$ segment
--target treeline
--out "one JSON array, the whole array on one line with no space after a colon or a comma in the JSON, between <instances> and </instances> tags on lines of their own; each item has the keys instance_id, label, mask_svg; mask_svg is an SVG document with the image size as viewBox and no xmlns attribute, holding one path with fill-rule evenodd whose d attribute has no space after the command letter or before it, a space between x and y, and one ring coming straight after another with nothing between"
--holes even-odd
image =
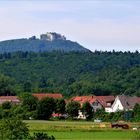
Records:
<instances>
[{"instance_id":1,"label":"treeline","mask_svg":"<svg viewBox=\"0 0 140 140\"><path fill-rule=\"evenodd\" d=\"M140 120L140 105L138 104L135 105L133 111L121 111L109 113L105 112L105 110L104 109L100 109L96 111L92 108L89 102L85 102L82 106L77 102L74 101L66 103L64 99L55 99L47 97L43 98L44 99L39 100L35 97L29 94L23 94L20 96L21 104L15 105L14 105L9 102L4 102L0 107L0 119L6 118L15 117L25 120L33 119L38 120L43 120L66 119L80 119L82 118L78 118L79 114L79 111L82 112L82 113L86 120L94 120L98 119L103 121L107 121L109 122L122 120L126 121L130 121L139 122Z\"/></svg>"},{"instance_id":2,"label":"treeline","mask_svg":"<svg viewBox=\"0 0 140 140\"><path fill-rule=\"evenodd\" d=\"M23 92L37 93L38 92L60 92L66 97L77 95L87 95L91 94L98 95L117 95L121 94L130 95L135 95L140 96L140 55L137 51L133 53L129 52L103 52L99 51L91 52L71 52L67 53L62 51L56 51L52 52L41 52L37 53L31 52L24 52L8 53L0 54L0 95L10 95L19 94Z\"/></svg>"},{"instance_id":3,"label":"treeline","mask_svg":"<svg viewBox=\"0 0 140 140\"><path fill-rule=\"evenodd\" d=\"M8 101L5 102L0 105L0 119L6 118L15 117L25 120L33 119L44 120L49 120L52 116L53 113L59 113L64 114L65 112L65 104L66 106L64 99L55 99L46 97L41 100L39 100L35 97L28 93L25 93L19 96L21 103L19 104L15 104Z\"/></svg>"}]
</instances>

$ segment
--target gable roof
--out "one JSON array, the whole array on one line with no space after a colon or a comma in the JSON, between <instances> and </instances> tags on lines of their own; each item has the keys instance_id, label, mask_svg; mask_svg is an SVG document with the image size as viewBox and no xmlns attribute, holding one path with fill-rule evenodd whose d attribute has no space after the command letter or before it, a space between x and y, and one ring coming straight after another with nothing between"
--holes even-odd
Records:
<instances>
[{"instance_id":1,"label":"gable roof","mask_svg":"<svg viewBox=\"0 0 140 140\"><path fill-rule=\"evenodd\" d=\"M109 103L113 104L113 103L115 99L115 96L96 96L96 98L100 103L100 105L101 103L103 107L110 107L106 104Z\"/></svg>"},{"instance_id":2,"label":"gable roof","mask_svg":"<svg viewBox=\"0 0 140 140\"><path fill-rule=\"evenodd\" d=\"M139 98L134 96L134 97L122 95L119 95L118 97L121 103L125 110L126 109L133 109L133 108L136 103L140 103L139 100Z\"/></svg>"},{"instance_id":3,"label":"gable roof","mask_svg":"<svg viewBox=\"0 0 140 140\"><path fill-rule=\"evenodd\" d=\"M33 93L32 95L36 97L40 100L43 98L47 97L56 99L63 98L62 94L58 93Z\"/></svg>"}]
</instances>

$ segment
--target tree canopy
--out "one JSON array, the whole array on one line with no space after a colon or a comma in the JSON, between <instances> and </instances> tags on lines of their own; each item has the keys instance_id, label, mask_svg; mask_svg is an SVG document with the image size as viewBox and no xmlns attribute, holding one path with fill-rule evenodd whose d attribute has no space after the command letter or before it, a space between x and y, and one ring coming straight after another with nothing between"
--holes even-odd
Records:
<instances>
[{"instance_id":1,"label":"tree canopy","mask_svg":"<svg viewBox=\"0 0 140 140\"><path fill-rule=\"evenodd\" d=\"M25 140L27 139L29 135L29 131L25 123L20 120L16 118L7 118L9 119L4 119L0 121L0 139L3 140L14 140L12 139L17 140Z\"/></svg>"},{"instance_id":2,"label":"tree canopy","mask_svg":"<svg viewBox=\"0 0 140 140\"><path fill-rule=\"evenodd\" d=\"M89 120L93 118L93 116L94 112L92 107L91 106L89 102L85 102L82 106L82 110L81 108L83 114L85 115L87 120Z\"/></svg>"},{"instance_id":3,"label":"tree canopy","mask_svg":"<svg viewBox=\"0 0 140 140\"><path fill-rule=\"evenodd\" d=\"M132 53L128 52L103 52L99 51L91 52L71 52L56 51L52 52L37 52L39 53L31 52L24 52L8 53L0 54L0 74L0 91L0 95L10 95L19 94L22 92L28 92L32 93L39 92L52 92L62 93L66 97L77 95L87 95L91 94L98 95L116 95L120 94L129 95L135 95L140 96L140 54L137 52Z\"/></svg>"},{"instance_id":4,"label":"tree canopy","mask_svg":"<svg viewBox=\"0 0 140 140\"><path fill-rule=\"evenodd\" d=\"M78 102L72 101L73 102L69 102L66 106L66 110L69 116L69 117L73 118L78 116L78 112L80 109L80 104Z\"/></svg>"},{"instance_id":5,"label":"tree canopy","mask_svg":"<svg viewBox=\"0 0 140 140\"><path fill-rule=\"evenodd\" d=\"M55 102L53 98L50 98L46 97L44 98L38 102L37 111L37 118L39 119L46 120L51 119L49 118L53 115L52 114L55 110Z\"/></svg>"}]
</instances>

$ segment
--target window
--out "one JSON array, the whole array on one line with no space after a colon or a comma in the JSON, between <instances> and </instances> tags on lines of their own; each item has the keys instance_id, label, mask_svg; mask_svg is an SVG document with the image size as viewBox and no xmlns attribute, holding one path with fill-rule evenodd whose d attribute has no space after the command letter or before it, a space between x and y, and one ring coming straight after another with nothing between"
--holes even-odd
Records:
<instances>
[{"instance_id":1,"label":"window","mask_svg":"<svg viewBox=\"0 0 140 140\"><path fill-rule=\"evenodd\" d=\"M107 106L111 106L111 103L109 102L108 101Z\"/></svg>"},{"instance_id":2,"label":"window","mask_svg":"<svg viewBox=\"0 0 140 140\"><path fill-rule=\"evenodd\" d=\"M96 101L94 104L94 106L98 106L98 102Z\"/></svg>"}]
</instances>

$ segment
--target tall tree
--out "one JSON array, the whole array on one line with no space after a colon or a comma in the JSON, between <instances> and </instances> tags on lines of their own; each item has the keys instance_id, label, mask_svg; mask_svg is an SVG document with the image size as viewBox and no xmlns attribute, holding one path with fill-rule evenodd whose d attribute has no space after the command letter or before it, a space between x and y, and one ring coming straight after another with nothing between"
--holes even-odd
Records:
<instances>
[{"instance_id":1,"label":"tall tree","mask_svg":"<svg viewBox=\"0 0 140 140\"><path fill-rule=\"evenodd\" d=\"M20 95L20 97L22 101L22 106L24 107L29 111L33 111L37 109L37 107L38 99L30 94L28 93L24 93Z\"/></svg>"},{"instance_id":2,"label":"tall tree","mask_svg":"<svg viewBox=\"0 0 140 140\"><path fill-rule=\"evenodd\" d=\"M82 107L82 109L81 109L83 114L85 115L87 120L88 120L92 119L93 115L93 109L90 104L89 102L85 102Z\"/></svg>"},{"instance_id":3,"label":"tall tree","mask_svg":"<svg viewBox=\"0 0 140 140\"><path fill-rule=\"evenodd\" d=\"M38 119L41 119L46 120L50 119L50 118L52 114L55 110L55 102L53 98L50 98L47 97L43 98L43 99L39 101L37 109L37 115Z\"/></svg>"},{"instance_id":4,"label":"tall tree","mask_svg":"<svg viewBox=\"0 0 140 140\"><path fill-rule=\"evenodd\" d=\"M135 104L133 111L134 113L134 117L135 121L140 121L140 105L139 104Z\"/></svg>"},{"instance_id":5,"label":"tall tree","mask_svg":"<svg viewBox=\"0 0 140 140\"><path fill-rule=\"evenodd\" d=\"M78 116L78 112L80 109L80 104L78 102L72 101L73 102L69 102L66 106L66 111L71 118L77 117Z\"/></svg>"},{"instance_id":6,"label":"tall tree","mask_svg":"<svg viewBox=\"0 0 140 140\"><path fill-rule=\"evenodd\" d=\"M65 108L66 104L64 99L57 99L56 102L56 110L55 108L56 111L54 112L61 114L65 113Z\"/></svg>"}]
</instances>

